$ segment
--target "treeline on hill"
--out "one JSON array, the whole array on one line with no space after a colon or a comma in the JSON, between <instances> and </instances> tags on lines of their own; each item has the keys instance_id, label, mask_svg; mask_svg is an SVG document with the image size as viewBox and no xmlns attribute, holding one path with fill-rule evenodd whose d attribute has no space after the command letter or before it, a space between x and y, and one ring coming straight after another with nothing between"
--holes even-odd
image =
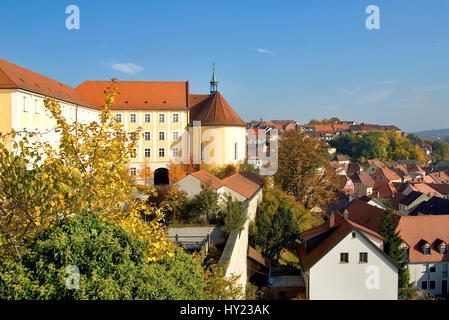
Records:
<instances>
[{"instance_id":1,"label":"treeline on hill","mask_svg":"<svg viewBox=\"0 0 449 320\"><path fill-rule=\"evenodd\" d=\"M441 160L449 160L449 146L448 141L449 143L449 137L446 137L447 142L440 140L436 140L424 139L414 134L410 134L406 136L413 144L418 145L423 145L427 143L428 144L432 147L432 153L431 158L433 163L435 163Z\"/></svg>"},{"instance_id":2,"label":"treeline on hill","mask_svg":"<svg viewBox=\"0 0 449 320\"><path fill-rule=\"evenodd\" d=\"M337 124L341 122L341 120L337 117L333 117L329 119L327 118L325 118L320 121L316 119L313 119L309 121L308 125L312 125L327 124Z\"/></svg>"},{"instance_id":3,"label":"treeline on hill","mask_svg":"<svg viewBox=\"0 0 449 320\"><path fill-rule=\"evenodd\" d=\"M335 147L339 153L347 155L354 161L364 161L368 159L378 159L382 161L393 161L411 159L419 160L421 163L425 163L426 158L423 150L406 138L402 137L397 131L371 131L363 133L342 135L330 142L331 146Z\"/></svg>"}]
</instances>

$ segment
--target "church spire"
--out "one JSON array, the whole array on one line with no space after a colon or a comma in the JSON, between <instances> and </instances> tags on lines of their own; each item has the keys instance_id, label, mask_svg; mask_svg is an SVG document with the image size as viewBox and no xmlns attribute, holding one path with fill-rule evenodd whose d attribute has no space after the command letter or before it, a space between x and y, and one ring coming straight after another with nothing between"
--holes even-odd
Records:
<instances>
[{"instance_id":1,"label":"church spire","mask_svg":"<svg viewBox=\"0 0 449 320\"><path fill-rule=\"evenodd\" d=\"M212 78L210 82L210 94L217 92L218 81L216 80L215 71L215 63L213 63L213 73Z\"/></svg>"}]
</instances>

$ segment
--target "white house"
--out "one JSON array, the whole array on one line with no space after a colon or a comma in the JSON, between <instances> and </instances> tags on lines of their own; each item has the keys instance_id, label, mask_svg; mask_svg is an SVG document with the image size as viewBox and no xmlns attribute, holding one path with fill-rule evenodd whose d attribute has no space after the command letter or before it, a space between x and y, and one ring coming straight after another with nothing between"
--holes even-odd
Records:
<instances>
[{"instance_id":1,"label":"white house","mask_svg":"<svg viewBox=\"0 0 449 320\"><path fill-rule=\"evenodd\" d=\"M404 247L408 248L410 277L410 281L415 283L418 288L425 290L435 295L442 295L448 293L448 274L449 256L447 252L447 248L449 241L449 215L425 215L421 216L401 216L397 229L404 243Z\"/></svg>"},{"instance_id":2,"label":"white house","mask_svg":"<svg viewBox=\"0 0 449 320\"><path fill-rule=\"evenodd\" d=\"M311 300L398 300L398 268L382 250L383 240L379 234L353 222L336 213L331 215L328 221L320 226L303 232L304 243L299 247L299 256L304 270L303 275L306 286L306 297Z\"/></svg>"}]
</instances>

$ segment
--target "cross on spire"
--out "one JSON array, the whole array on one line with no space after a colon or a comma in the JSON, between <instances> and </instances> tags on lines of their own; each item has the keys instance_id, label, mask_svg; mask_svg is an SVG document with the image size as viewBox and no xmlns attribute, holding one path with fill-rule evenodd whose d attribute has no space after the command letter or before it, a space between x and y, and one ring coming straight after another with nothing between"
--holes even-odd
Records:
<instances>
[{"instance_id":1,"label":"cross on spire","mask_svg":"<svg viewBox=\"0 0 449 320\"><path fill-rule=\"evenodd\" d=\"M218 81L217 80L215 74L215 61L212 65L213 69L212 80L211 78L210 85L210 94L217 92Z\"/></svg>"}]
</instances>

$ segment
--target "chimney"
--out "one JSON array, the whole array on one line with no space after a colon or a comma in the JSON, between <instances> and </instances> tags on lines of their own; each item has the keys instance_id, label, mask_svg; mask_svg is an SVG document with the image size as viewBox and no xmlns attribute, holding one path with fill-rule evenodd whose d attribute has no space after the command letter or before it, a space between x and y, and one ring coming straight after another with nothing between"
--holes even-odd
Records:
<instances>
[{"instance_id":1,"label":"chimney","mask_svg":"<svg viewBox=\"0 0 449 320\"><path fill-rule=\"evenodd\" d=\"M335 226L335 214L333 211L329 216L329 228L331 228Z\"/></svg>"},{"instance_id":2,"label":"chimney","mask_svg":"<svg viewBox=\"0 0 449 320\"><path fill-rule=\"evenodd\" d=\"M344 218L347 219L348 219L348 211L346 208L343 213Z\"/></svg>"}]
</instances>

